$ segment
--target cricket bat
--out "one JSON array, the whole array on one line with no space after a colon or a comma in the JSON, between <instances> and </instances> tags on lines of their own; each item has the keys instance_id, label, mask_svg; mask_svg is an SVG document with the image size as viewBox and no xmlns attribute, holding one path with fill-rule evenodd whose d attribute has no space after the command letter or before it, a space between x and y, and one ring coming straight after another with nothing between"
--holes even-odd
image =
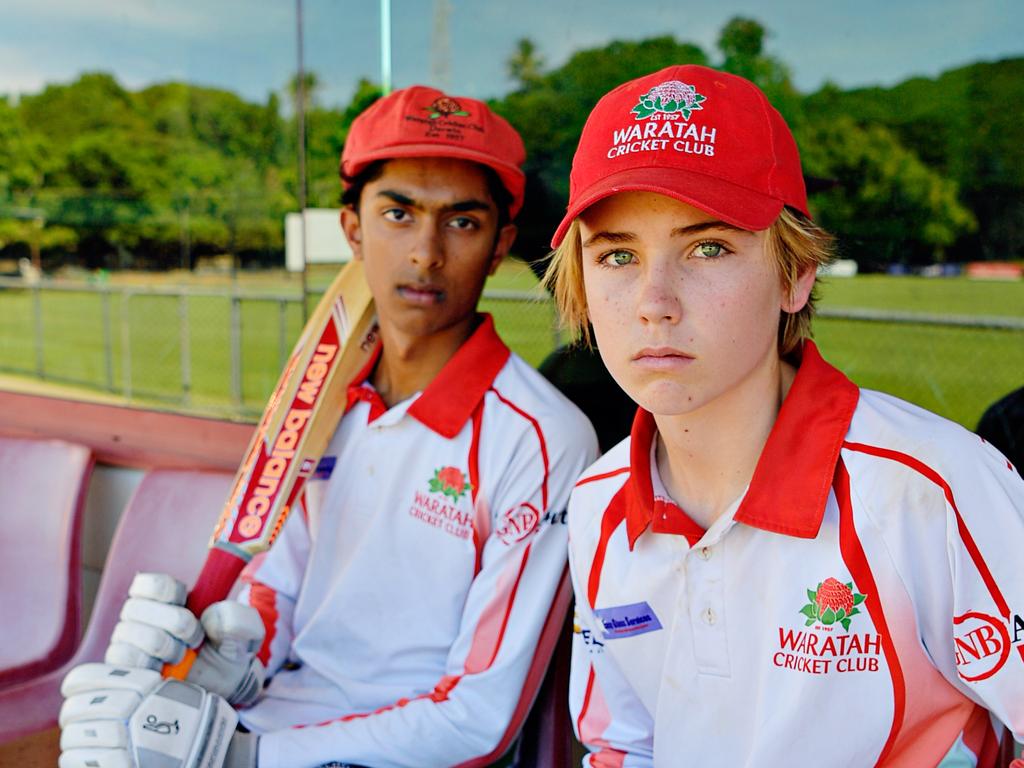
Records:
<instances>
[{"instance_id":1,"label":"cricket bat","mask_svg":"<svg viewBox=\"0 0 1024 768\"><path fill-rule=\"evenodd\" d=\"M296 344L256 428L212 536L208 556L187 601L187 607L198 617L210 604L225 599L243 568L254 556L270 548L319 461L345 409L347 384L369 361L378 339L373 299L363 273L362 262L353 260L340 270L309 319ZM164 666L163 676L184 679L198 652L189 648L181 663Z\"/></svg>"}]
</instances>

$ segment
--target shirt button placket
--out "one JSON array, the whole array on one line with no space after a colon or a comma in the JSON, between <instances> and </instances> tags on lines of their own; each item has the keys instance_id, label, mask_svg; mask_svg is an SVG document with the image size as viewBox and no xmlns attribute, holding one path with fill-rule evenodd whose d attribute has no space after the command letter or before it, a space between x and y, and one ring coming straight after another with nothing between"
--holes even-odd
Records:
<instances>
[{"instance_id":1,"label":"shirt button placket","mask_svg":"<svg viewBox=\"0 0 1024 768\"><path fill-rule=\"evenodd\" d=\"M724 568L723 543L712 546L702 546L693 551L688 559L687 572L689 576L691 613L694 641L694 653L699 673L723 676L728 676L730 672L728 649L728 639L724 607Z\"/></svg>"}]
</instances>

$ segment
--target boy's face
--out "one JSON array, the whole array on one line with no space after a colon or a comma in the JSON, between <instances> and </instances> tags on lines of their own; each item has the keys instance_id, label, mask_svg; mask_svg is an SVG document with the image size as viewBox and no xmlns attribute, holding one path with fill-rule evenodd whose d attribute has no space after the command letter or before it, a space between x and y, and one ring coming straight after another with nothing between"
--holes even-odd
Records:
<instances>
[{"instance_id":1,"label":"boy's face","mask_svg":"<svg viewBox=\"0 0 1024 768\"><path fill-rule=\"evenodd\" d=\"M766 249L766 233L740 230L680 201L653 192L621 192L593 205L580 217L584 280L588 310L603 360L613 376L633 399L657 416L692 413L741 387L777 386L779 310L794 311L806 302L811 285L803 278L790 298Z\"/></svg>"},{"instance_id":2,"label":"boy's face","mask_svg":"<svg viewBox=\"0 0 1024 768\"><path fill-rule=\"evenodd\" d=\"M490 194L484 169L471 162L447 158L405 158L386 161L381 175L363 187L358 209L343 208L341 222L356 259L364 261L365 271L376 305L381 328L413 340L452 330L466 329L471 325L486 277L493 273L511 245L517 229L511 224L498 229L498 210Z\"/></svg>"}]
</instances>

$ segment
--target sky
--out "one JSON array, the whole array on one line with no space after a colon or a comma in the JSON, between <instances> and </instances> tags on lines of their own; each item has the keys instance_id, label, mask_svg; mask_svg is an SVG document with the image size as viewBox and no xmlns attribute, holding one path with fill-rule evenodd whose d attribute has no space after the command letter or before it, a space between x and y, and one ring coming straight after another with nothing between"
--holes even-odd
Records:
<instances>
[{"instance_id":1,"label":"sky","mask_svg":"<svg viewBox=\"0 0 1024 768\"><path fill-rule=\"evenodd\" d=\"M700 45L716 60L715 41L722 26L736 14L755 18L768 29L767 51L789 65L797 88L808 93L830 80L843 88L895 84L914 76L934 76L947 69L970 63L1024 55L1024 1L1012 0L619 0L391 0L393 86L434 83L457 95L497 98L512 88L504 67L519 38L532 39L549 68L562 64L574 50L665 34ZM48 83L70 82L86 70L110 72L128 89L173 79L229 89L252 101L264 102L271 91L282 95L297 65L295 0L0 0L0 94L36 93ZM317 96L324 105L347 104L360 77L381 81L379 0L304 0L305 67L317 73L321 86ZM447 7L447 76L441 47L433 47L438 6Z\"/></svg>"}]
</instances>

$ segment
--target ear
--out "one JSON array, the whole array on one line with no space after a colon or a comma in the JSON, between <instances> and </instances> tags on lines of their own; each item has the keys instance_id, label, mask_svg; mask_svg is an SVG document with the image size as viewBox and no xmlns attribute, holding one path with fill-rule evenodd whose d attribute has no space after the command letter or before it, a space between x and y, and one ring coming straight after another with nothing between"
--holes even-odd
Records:
<instances>
[{"instance_id":1,"label":"ear","mask_svg":"<svg viewBox=\"0 0 1024 768\"><path fill-rule=\"evenodd\" d=\"M358 261L363 260L362 245L362 237L360 220L358 212L350 206L343 206L340 212L340 223L344 234L352 250L353 258Z\"/></svg>"},{"instance_id":2,"label":"ear","mask_svg":"<svg viewBox=\"0 0 1024 768\"><path fill-rule=\"evenodd\" d=\"M780 308L787 313L794 314L798 312L807 304L816 279L816 267L811 265L801 272L783 300Z\"/></svg>"},{"instance_id":3,"label":"ear","mask_svg":"<svg viewBox=\"0 0 1024 768\"><path fill-rule=\"evenodd\" d=\"M494 251L488 271L488 275L493 275L502 261L510 250L517 236L518 230L515 224L509 223L502 227L496 239Z\"/></svg>"}]
</instances>

